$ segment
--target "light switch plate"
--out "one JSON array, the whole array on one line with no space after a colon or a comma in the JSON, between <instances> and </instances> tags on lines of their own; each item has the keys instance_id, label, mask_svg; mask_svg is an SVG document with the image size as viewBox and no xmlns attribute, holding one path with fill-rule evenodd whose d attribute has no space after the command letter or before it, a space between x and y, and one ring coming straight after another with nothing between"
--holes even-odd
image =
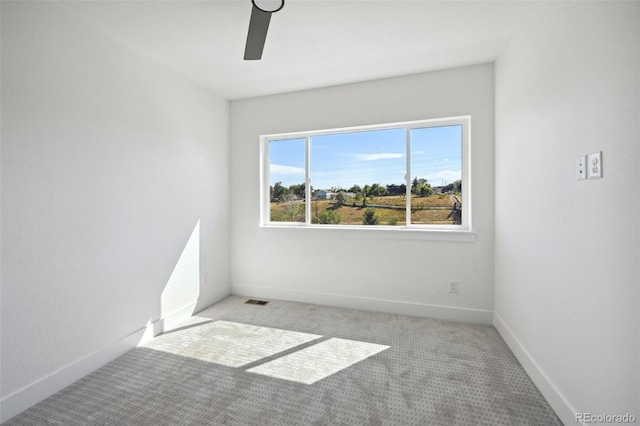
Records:
<instances>
[{"instance_id":1,"label":"light switch plate","mask_svg":"<svg viewBox=\"0 0 640 426\"><path fill-rule=\"evenodd\" d=\"M587 171L589 179L598 179L602 178L602 151L597 151L599 152L593 153L588 155L587 160Z\"/></svg>"},{"instance_id":2,"label":"light switch plate","mask_svg":"<svg viewBox=\"0 0 640 426\"><path fill-rule=\"evenodd\" d=\"M578 180L586 180L587 178L587 167L586 169L587 161L587 156L585 155L583 156L578 157L576 164L576 172L577 176L576 176Z\"/></svg>"}]
</instances>

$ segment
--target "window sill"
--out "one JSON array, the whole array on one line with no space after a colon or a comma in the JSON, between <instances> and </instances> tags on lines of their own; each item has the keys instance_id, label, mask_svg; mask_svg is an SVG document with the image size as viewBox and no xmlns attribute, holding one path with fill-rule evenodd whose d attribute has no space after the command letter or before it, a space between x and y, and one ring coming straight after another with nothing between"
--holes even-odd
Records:
<instances>
[{"instance_id":1,"label":"window sill","mask_svg":"<svg viewBox=\"0 0 640 426\"><path fill-rule=\"evenodd\" d=\"M260 235L307 234L310 232L319 236L336 237L342 237L370 239L391 239L414 240L449 241L470 242L475 242L477 233L473 231L452 229L435 229L431 228L427 229L399 227L395 226L378 226L374 227L352 226L310 225L276 224L260 225L259 230Z\"/></svg>"}]
</instances>

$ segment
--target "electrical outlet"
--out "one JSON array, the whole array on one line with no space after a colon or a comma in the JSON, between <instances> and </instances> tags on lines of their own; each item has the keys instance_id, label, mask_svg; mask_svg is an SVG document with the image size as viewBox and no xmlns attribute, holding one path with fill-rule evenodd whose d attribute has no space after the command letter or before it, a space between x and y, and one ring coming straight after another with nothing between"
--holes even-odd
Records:
<instances>
[{"instance_id":1,"label":"electrical outlet","mask_svg":"<svg viewBox=\"0 0 640 426\"><path fill-rule=\"evenodd\" d=\"M602 153L600 150L599 152L593 153L588 155L587 161L588 175L589 179L597 179L602 178Z\"/></svg>"},{"instance_id":2,"label":"electrical outlet","mask_svg":"<svg viewBox=\"0 0 640 426\"><path fill-rule=\"evenodd\" d=\"M577 179L579 180L583 180L587 179L587 156L579 156L576 163L576 167Z\"/></svg>"},{"instance_id":3,"label":"electrical outlet","mask_svg":"<svg viewBox=\"0 0 640 426\"><path fill-rule=\"evenodd\" d=\"M452 293L459 293L459 282L454 280L450 280L449 283L449 292Z\"/></svg>"}]
</instances>

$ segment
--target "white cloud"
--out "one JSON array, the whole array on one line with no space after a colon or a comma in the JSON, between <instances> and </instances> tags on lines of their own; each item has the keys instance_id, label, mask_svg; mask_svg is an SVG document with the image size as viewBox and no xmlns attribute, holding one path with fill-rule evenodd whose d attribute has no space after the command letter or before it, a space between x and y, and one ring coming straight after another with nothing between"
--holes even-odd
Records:
<instances>
[{"instance_id":1,"label":"white cloud","mask_svg":"<svg viewBox=\"0 0 640 426\"><path fill-rule=\"evenodd\" d=\"M372 161L388 159L396 159L403 158L405 155L402 153L380 153L376 154L356 154L356 159L364 161Z\"/></svg>"},{"instance_id":2,"label":"white cloud","mask_svg":"<svg viewBox=\"0 0 640 426\"><path fill-rule=\"evenodd\" d=\"M424 177L428 180L430 184L438 186L442 184L448 183L452 183L453 181L461 179L461 170L443 170L441 171L428 171Z\"/></svg>"},{"instance_id":3,"label":"white cloud","mask_svg":"<svg viewBox=\"0 0 640 426\"><path fill-rule=\"evenodd\" d=\"M414 151L413 150L412 155L420 155L425 154L425 151L420 150L418 151Z\"/></svg>"},{"instance_id":4,"label":"white cloud","mask_svg":"<svg viewBox=\"0 0 640 426\"><path fill-rule=\"evenodd\" d=\"M270 174L281 175L304 174L306 173L304 168L282 165L274 164L270 164Z\"/></svg>"}]
</instances>

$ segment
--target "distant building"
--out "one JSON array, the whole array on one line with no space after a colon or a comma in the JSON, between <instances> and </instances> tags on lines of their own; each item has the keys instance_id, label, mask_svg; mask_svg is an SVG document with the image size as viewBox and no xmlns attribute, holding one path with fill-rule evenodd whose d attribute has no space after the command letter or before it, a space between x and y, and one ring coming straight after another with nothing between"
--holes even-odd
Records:
<instances>
[{"instance_id":1,"label":"distant building","mask_svg":"<svg viewBox=\"0 0 640 426\"><path fill-rule=\"evenodd\" d=\"M334 198L335 196L335 194L329 191L322 190L318 190L316 194L316 198L319 199L329 200Z\"/></svg>"},{"instance_id":2,"label":"distant building","mask_svg":"<svg viewBox=\"0 0 640 426\"><path fill-rule=\"evenodd\" d=\"M402 195L406 194L406 185L404 184L399 185L393 184L386 186L387 194L390 195Z\"/></svg>"}]
</instances>

